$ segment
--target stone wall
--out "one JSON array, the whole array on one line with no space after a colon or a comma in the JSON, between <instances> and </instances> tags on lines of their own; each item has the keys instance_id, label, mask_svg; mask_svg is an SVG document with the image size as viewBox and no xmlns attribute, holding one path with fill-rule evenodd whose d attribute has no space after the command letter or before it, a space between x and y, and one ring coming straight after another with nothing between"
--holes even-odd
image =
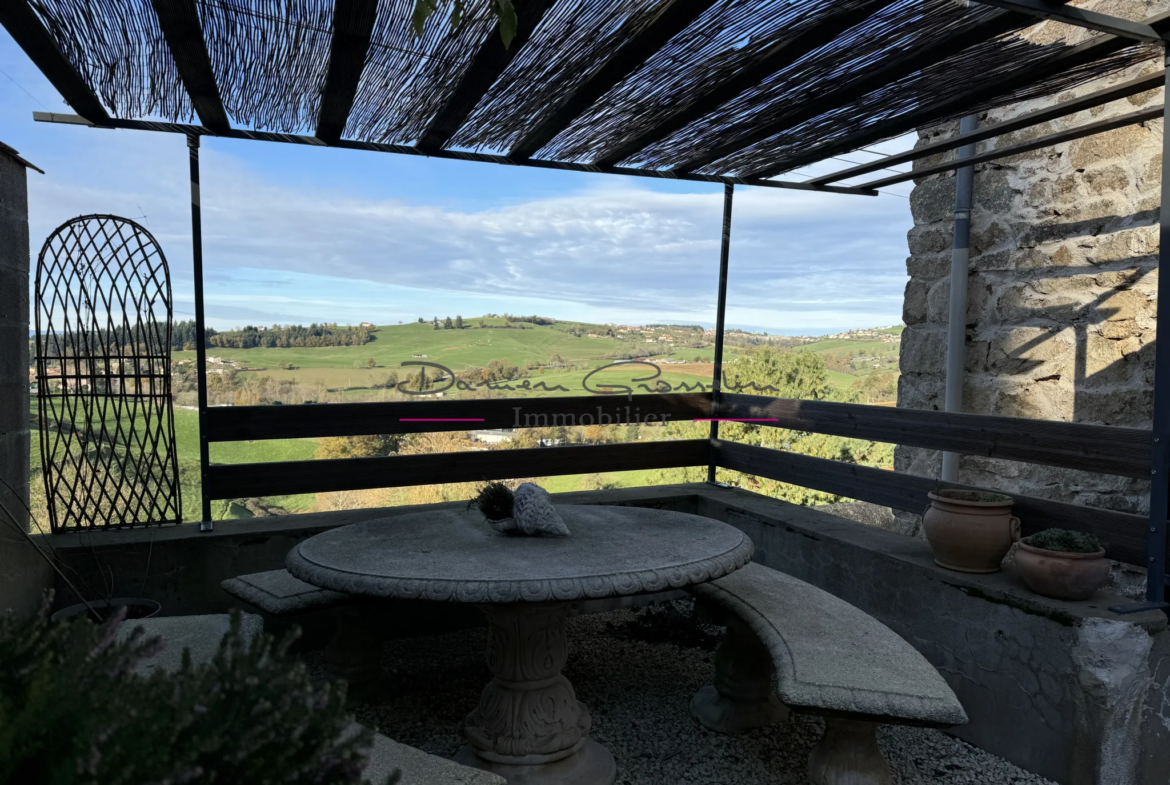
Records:
<instances>
[{"instance_id":1,"label":"stone wall","mask_svg":"<svg viewBox=\"0 0 1170 785\"><path fill-rule=\"evenodd\" d=\"M1151 426L1162 134L1160 119L1003 159L976 168L966 329L966 376L963 397L964 412L1147 428ZM910 197L914 225L909 234L908 282L905 299L898 406L936 410L943 408L954 185L953 172L919 179ZM962 458L960 481L1013 492L1138 513L1148 510L1148 482L970 456ZM1155 90L980 144L980 152L1161 103L1162 90ZM1157 70L1161 63L1154 60L1121 74L1055 97L981 114L980 125L1000 121L1053 102ZM1170 9L1170 0L1115 0L1077 5L1137 20ZM897 471L938 477L942 459L939 452L900 447L894 452ZM957 122L919 132L919 145L957 133ZM1070 28L1046 23L1037 37L1051 37ZM917 516L900 516L903 530L917 531ZM918 162L921 167L937 162L942 156Z\"/></svg>"},{"instance_id":2,"label":"stone wall","mask_svg":"<svg viewBox=\"0 0 1170 785\"><path fill-rule=\"evenodd\" d=\"M26 171L24 165L0 149L0 476L4 481L0 486L0 517L10 518L0 522L0 612L11 609L24 614L36 607L43 589L51 584L48 568L17 528L28 532L29 522L27 514L30 450L28 367L29 293L29 240ZM16 493L9 491L5 484L15 489Z\"/></svg>"}]
</instances>

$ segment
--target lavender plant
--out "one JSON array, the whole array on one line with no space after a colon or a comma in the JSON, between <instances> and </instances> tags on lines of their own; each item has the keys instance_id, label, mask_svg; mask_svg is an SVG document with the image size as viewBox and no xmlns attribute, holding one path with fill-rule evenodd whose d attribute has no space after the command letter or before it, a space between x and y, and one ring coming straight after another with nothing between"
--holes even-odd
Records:
<instances>
[{"instance_id":1,"label":"lavender plant","mask_svg":"<svg viewBox=\"0 0 1170 785\"><path fill-rule=\"evenodd\" d=\"M304 666L286 653L295 635L276 643L266 634L250 640L241 634L239 615L233 616L231 628L211 663L195 665L186 654L178 671L138 675L134 665L157 651L161 641L146 638L140 629L119 640L120 615L98 626L83 618L68 622L50 623L47 602L38 615L23 624L10 616L0 621L0 783L42 783L49 785L205 785L224 783L344 785L359 783L373 737L369 730L354 731L345 709L344 685L312 683Z\"/></svg>"}]
</instances>

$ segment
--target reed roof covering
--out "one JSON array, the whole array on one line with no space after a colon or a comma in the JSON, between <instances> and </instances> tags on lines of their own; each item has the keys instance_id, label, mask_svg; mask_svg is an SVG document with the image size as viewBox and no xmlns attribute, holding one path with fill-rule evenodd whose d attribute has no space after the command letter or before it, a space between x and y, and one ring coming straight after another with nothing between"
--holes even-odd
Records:
<instances>
[{"instance_id":1,"label":"reed roof covering","mask_svg":"<svg viewBox=\"0 0 1170 785\"><path fill-rule=\"evenodd\" d=\"M460 26L439 15L432 16L420 37L410 31L414 0L6 0L0 19L79 113L98 125L111 119L197 123L218 134L233 129L314 135L329 144L342 140L413 147L425 152L486 152L518 163L543 162L754 178L767 177L964 113L1062 91L1153 56L1152 46L1047 21L1039 31L1032 16L954 0L515 0L519 29L510 47L504 47L486 2L472 2Z\"/></svg>"}]
</instances>

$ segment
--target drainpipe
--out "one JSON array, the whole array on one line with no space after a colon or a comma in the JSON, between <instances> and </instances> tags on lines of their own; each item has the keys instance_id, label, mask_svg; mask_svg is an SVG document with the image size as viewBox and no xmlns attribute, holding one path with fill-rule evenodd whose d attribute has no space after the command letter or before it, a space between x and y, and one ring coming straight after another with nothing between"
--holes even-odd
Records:
<instances>
[{"instance_id":1,"label":"drainpipe","mask_svg":"<svg viewBox=\"0 0 1170 785\"><path fill-rule=\"evenodd\" d=\"M965 337L971 208L973 201L973 165L957 169L954 217L954 230L951 272L944 407L945 412L960 412L962 408L965 356ZM959 473L959 453L943 452L941 479L946 482L957 482ZM977 115L969 115L961 118L960 134L975 132L977 125ZM974 143L959 147L958 159L972 157L977 150Z\"/></svg>"}]
</instances>

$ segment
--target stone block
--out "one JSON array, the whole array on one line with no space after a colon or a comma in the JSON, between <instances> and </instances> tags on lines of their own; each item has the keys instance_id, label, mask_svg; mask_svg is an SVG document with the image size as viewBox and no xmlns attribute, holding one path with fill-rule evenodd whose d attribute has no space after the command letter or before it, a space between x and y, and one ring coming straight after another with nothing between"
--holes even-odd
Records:
<instances>
[{"instance_id":1,"label":"stone block","mask_svg":"<svg viewBox=\"0 0 1170 785\"><path fill-rule=\"evenodd\" d=\"M995 399L994 408L990 413L1002 416L1019 417L1044 420L1071 420L1074 409L1074 393L1070 385L1062 384L1062 380L1056 378L1026 383L1018 383L1014 379L1005 384Z\"/></svg>"},{"instance_id":2,"label":"stone block","mask_svg":"<svg viewBox=\"0 0 1170 785\"><path fill-rule=\"evenodd\" d=\"M1155 134L1152 128L1147 125L1133 125L1097 134L1071 142L1069 154L1069 163L1073 169L1086 169L1102 161L1113 159L1135 159L1143 147L1152 148L1161 146L1160 134Z\"/></svg>"},{"instance_id":3,"label":"stone block","mask_svg":"<svg viewBox=\"0 0 1170 785\"><path fill-rule=\"evenodd\" d=\"M142 628L148 637L160 637L164 646L161 651L138 664L134 669L145 676L156 671L174 672L181 666L183 651L189 651L193 665L200 665L210 662L230 628L230 616L226 614L156 617L126 622L118 631L118 639L127 639L134 629ZM252 638L262 633L264 624L259 616L252 614L241 614L241 631L245 638Z\"/></svg>"},{"instance_id":4,"label":"stone block","mask_svg":"<svg viewBox=\"0 0 1170 785\"><path fill-rule=\"evenodd\" d=\"M1153 406L1152 391L1148 387L1121 392L1115 389L1078 389L1075 394L1074 410L1075 420L1079 422L1126 427L1145 428L1151 427Z\"/></svg>"},{"instance_id":5,"label":"stone block","mask_svg":"<svg viewBox=\"0 0 1170 785\"><path fill-rule=\"evenodd\" d=\"M1140 339L1134 336L1118 340L1109 339L1094 331L1089 331L1085 339L1085 363L1083 375L1079 385L1086 388L1105 386L1141 385L1145 380L1143 364L1153 365L1152 345L1144 351Z\"/></svg>"},{"instance_id":6,"label":"stone block","mask_svg":"<svg viewBox=\"0 0 1170 785\"><path fill-rule=\"evenodd\" d=\"M29 276L27 271L9 268L0 270L0 326L18 328L23 330L27 341L27 332L30 328Z\"/></svg>"},{"instance_id":7,"label":"stone block","mask_svg":"<svg viewBox=\"0 0 1170 785\"><path fill-rule=\"evenodd\" d=\"M927 293L930 285L922 279L911 278L906 286L903 304L903 322L907 325L919 324L926 320L927 308Z\"/></svg>"},{"instance_id":8,"label":"stone block","mask_svg":"<svg viewBox=\"0 0 1170 785\"><path fill-rule=\"evenodd\" d=\"M1100 195L1124 190L1131 185L1131 175L1117 163L1104 166L1087 170L1083 176L1083 180L1089 192L1093 194Z\"/></svg>"},{"instance_id":9,"label":"stone block","mask_svg":"<svg viewBox=\"0 0 1170 785\"><path fill-rule=\"evenodd\" d=\"M911 212L916 225L940 223L945 232L950 232L953 219L955 185L953 176L942 177L933 176L914 188L910 196Z\"/></svg>"},{"instance_id":10,"label":"stone block","mask_svg":"<svg viewBox=\"0 0 1170 785\"><path fill-rule=\"evenodd\" d=\"M990 344L987 363L989 372L996 376L1024 377L1030 380L1059 378L1072 372L1076 355L1074 331L1070 328L1064 329L1029 326L1006 327L995 332Z\"/></svg>"},{"instance_id":11,"label":"stone block","mask_svg":"<svg viewBox=\"0 0 1170 785\"><path fill-rule=\"evenodd\" d=\"M945 368L946 346L946 338L945 329L938 327L928 327L921 325L911 325L903 332L900 353L900 367L941 371Z\"/></svg>"},{"instance_id":12,"label":"stone block","mask_svg":"<svg viewBox=\"0 0 1170 785\"><path fill-rule=\"evenodd\" d=\"M914 254L907 259L907 271L910 276L918 278L935 279L949 275L952 254L948 246L947 250L934 253L928 253Z\"/></svg>"},{"instance_id":13,"label":"stone block","mask_svg":"<svg viewBox=\"0 0 1170 785\"><path fill-rule=\"evenodd\" d=\"M952 246L953 234L945 231L939 226L935 224L923 224L912 227L909 231L907 236L910 253L914 255L931 254L942 252L949 252Z\"/></svg>"}]
</instances>

